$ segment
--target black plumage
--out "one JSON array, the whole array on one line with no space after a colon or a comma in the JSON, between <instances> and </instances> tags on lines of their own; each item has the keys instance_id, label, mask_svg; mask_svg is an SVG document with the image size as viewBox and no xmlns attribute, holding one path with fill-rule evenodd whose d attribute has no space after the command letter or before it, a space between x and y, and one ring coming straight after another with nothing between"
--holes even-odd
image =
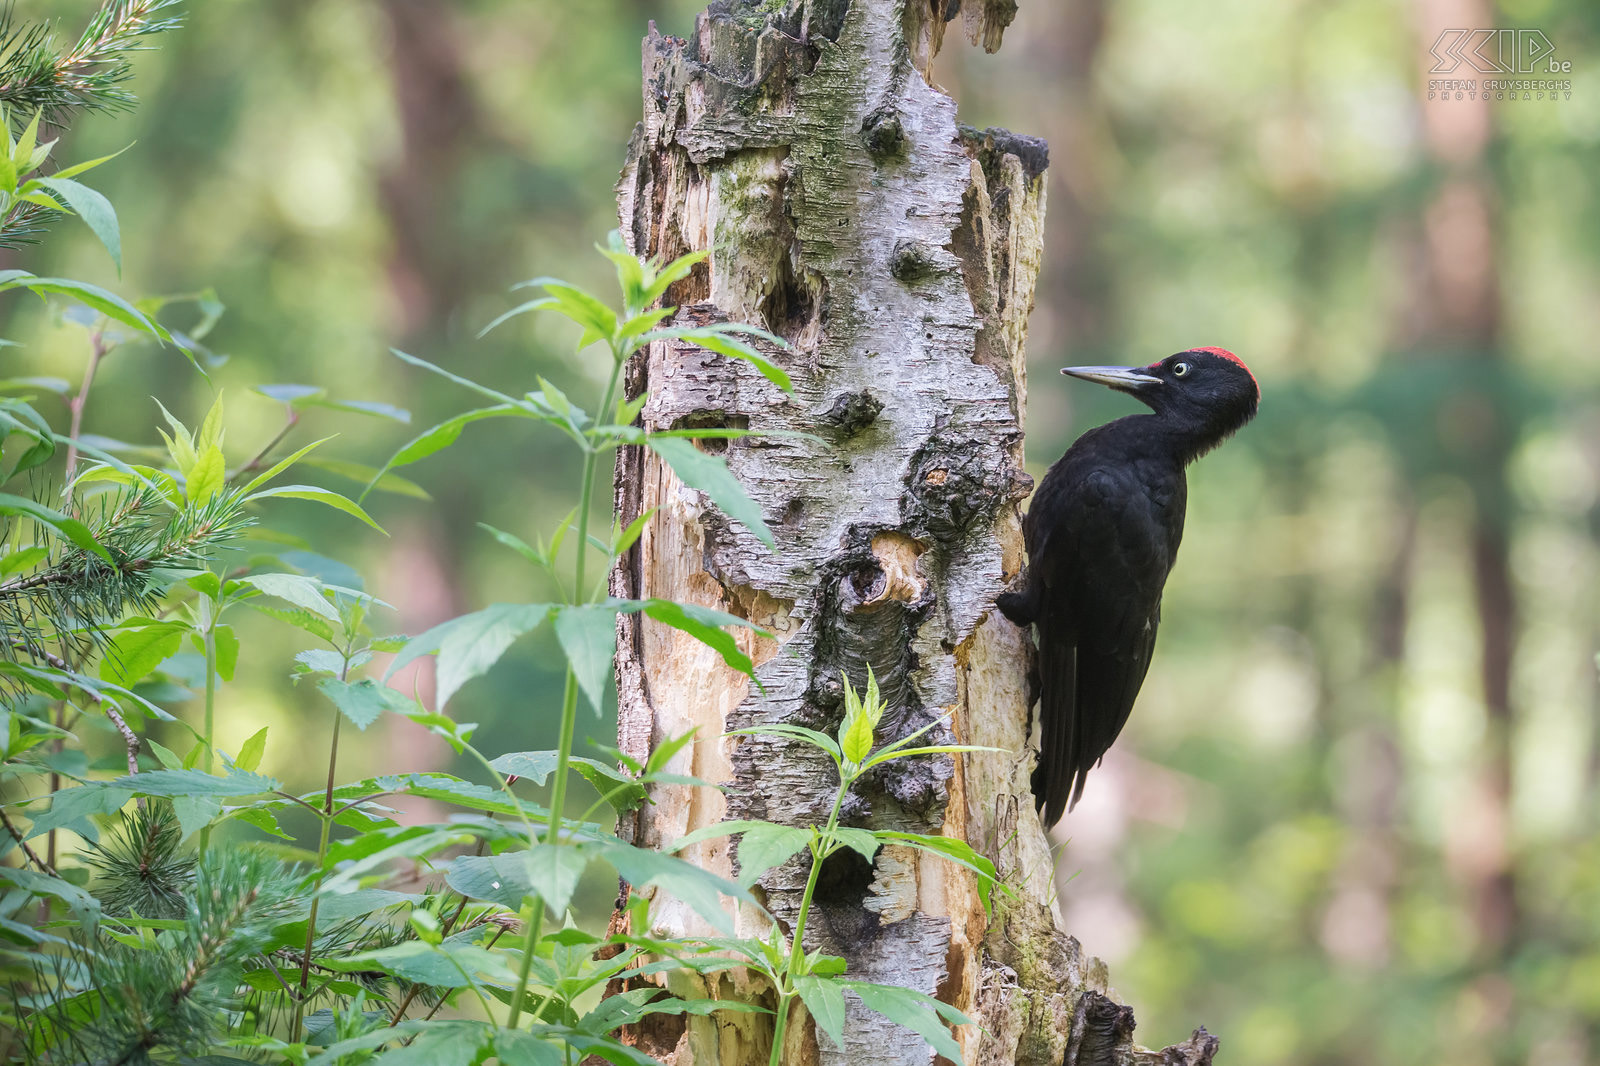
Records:
<instances>
[{"instance_id":1,"label":"black plumage","mask_svg":"<svg viewBox=\"0 0 1600 1066\"><path fill-rule=\"evenodd\" d=\"M1084 433L1045 475L1023 523L1029 565L1018 588L997 598L998 608L1017 625L1034 624L1038 632L1041 744L1032 787L1048 828L1079 800L1088 773L1121 732L1149 667L1159 625L1162 592L1182 538L1187 499L1186 466L1248 422L1256 413L1260 389L1243 362L1222 348L1201 348L1182 352L1144 368L1078 367L1062 372L1131 394L1149 406L1153 413L1124 417Z\"/></svg>"}]
</instances>

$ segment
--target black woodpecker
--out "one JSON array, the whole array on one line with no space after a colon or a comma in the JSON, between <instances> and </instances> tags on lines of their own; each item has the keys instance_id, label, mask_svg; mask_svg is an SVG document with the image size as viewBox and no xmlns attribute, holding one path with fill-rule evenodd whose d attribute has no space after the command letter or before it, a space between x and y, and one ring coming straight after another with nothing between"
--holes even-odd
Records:
<instances>
[{"instance_id":1,"label":"black woodpecker","mask_svg":"<svg viewBox=\"0 0 1600 1066\"><path fill-rule=\"evenodd\" d=\"M1150 664L1159 622L1162 593L1182 538L1187 498L1185 467L1249 422L1259 407L1259 385L1243 361L1226 349L1211 347L1183 351L1145 367L1070 367L1061 372L1130 394L1151 408L1152 413L1124 417L1085 432L1051 468L1037 490L1023 524L1028 564L1019 586L997 598L997 607L1016 625L1038 627L1041 745L1032 787L1047 829L1080 799L1086 778L1123 728Z\"/></svg>"}]
</instances>

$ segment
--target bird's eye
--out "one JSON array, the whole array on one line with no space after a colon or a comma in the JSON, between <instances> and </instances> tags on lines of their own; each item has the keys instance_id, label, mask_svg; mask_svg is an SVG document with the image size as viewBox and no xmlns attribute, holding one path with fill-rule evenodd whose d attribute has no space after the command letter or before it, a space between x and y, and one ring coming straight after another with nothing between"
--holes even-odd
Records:
<instances>
[{"instance_id":1,"label":"bird's eye","mask_svg":"<svg viewBox=\"0 0 1600 1066\"><path fill-rule=\"evenodd\" d=\"M1175 376L1181 378L1186 376L1190 373L1192 368L1190 364L1186 362L1179 362L1173 366L1173 372Z\"/></svg>"}]
</instances>

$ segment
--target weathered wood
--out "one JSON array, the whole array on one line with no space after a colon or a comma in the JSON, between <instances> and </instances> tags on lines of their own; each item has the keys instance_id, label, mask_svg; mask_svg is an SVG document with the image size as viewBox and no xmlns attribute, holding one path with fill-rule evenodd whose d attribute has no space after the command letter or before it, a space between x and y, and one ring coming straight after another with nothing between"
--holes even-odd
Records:
<instances>
[{"instance_id":1,"label":"weathered wood","mask_svg":"<svg viewBox=\"0 0 1600 1066\"><path fill-rule=\"evenodd\" d=\"M891 705L879 735L894 737L949 716L933 736L1003 749L1003 753L902 761L871 778L845 809L850 824L949 834L988 853L1018 894L987 919L966 871L921 853L886 847L872 864L850 853L824 869L806 945L848 957L853 974L933 993L981 1019L991 1038L969 1026L960 1033L969 1062L1060 1063L1088 1029L1085 992L1107 992L1104 973L1058 925L1050 855L1028 791L1031 641L994 611L993 600L1023 563L1018 508L1030 488L1021 457L1026 329L1042 247L1047 147L1037 139L958 126L954 103L928 80L947 23L960 17L970 38L997 49L1015 0L800 0L724 2L701 14L689 41L651 33L644 43L644 111L618 189L623 235L633 251L666 257L708 248L712 256L667 295L683 321L737 320L765 325L794 346L777 355L796 383L789 397L744 364L671 340L650 345L628 369L628 394L648 393L644 426L724 425L810 434L752 437L718 445L777 537L775 553L684 486L651 453L629 448L617 461L617 504L624 521L654 507L643 536L611 575L616 596L669 596L731 611L766 628L772 638L739 637L758 665L764 694L696 642L634 614L619 620L619 747L641 760L656 742L696 727L698 740L679 756L682 771L727 784L726 791L665 786L621 830L642 845L661 845L722 818L765 818L801 826L826 819L835 781L825 756L768 738L722 739L727 729L774 720L833 730L842 714L841 670L860 686L870 663ZM749 1014L668 1023L638 1037L651 1053L675 1064L765 1062L771 1019ZM852 1003L843 1050L796 1024L785 1062L927 1064L932 1056L920 1039ZM1214 1039L1139 1060L1130 1041L1131 1019L1081 1062L1209 1062ZM767 874L759 885L778 920L792 922L807 872L796 860ZM720 839L687 849L686 858L728 875L737 871L736 850ZM651 922L679 934L700 930L696 918L669 898L654 899ZM731 976L697 994L758 996ZM742 913L742 931L760 935L765 917Z\"/></svg>"}]
</instances>

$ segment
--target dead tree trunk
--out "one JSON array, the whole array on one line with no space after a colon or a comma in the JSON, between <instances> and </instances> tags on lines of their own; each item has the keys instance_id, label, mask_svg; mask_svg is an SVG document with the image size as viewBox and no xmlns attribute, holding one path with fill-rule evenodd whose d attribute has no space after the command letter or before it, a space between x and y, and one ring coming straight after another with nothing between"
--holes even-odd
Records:
<instances>
[{"instance_id":1,"label":"dead tree trunk","mask_svg":"<svg viewBox=\"0 0 1600 1066\"><path fill-rule=\"evenodd\" d=\"M620 747L641 760L656 742L699 728L681 768L727 789L661 788L622 832L653 846L726 818L763 818L800 825L825 821L834 785L830 763L768 738L721 739L727 729L769 720L832 730L842 713L840 671L861 685L870 663L892 703L879 737L901 736L949 713L952 739L1007 752L896 763L851 802L853 824L960 836L991 856L1017 894L987 918L962 868L895 847L826 869L806 946L846 956L855 975L934 993L983 1022L961 1034L969 1063L1207 1063L1217 1042L1200 1031L1184 1046L1155 1054L1131 1048L1132 1012L1110 1001L1105 970L1058 927L1050 856L1029 796L1029 638L993 611L993 599L1023 563L1018 508L1031 484L1021 468L1025 333L1041 253L1046 145L1031 137L959 127L953 102L928 81L947 23L960 17L970 38L993 51L1016 6L1011 0L723 0L699 17L690 41L650 33L644 44L644 109L618 189L622 231L634 252L668 257L708 248L712 257L667 295L682 319L762 323L794 345L780 354L797 387L787 398L747 366L677 342L658 342L636 356L627 376L630 395L648 391L647 428L723 425L811 434L737 439L722 452L778 539L775 553L727 521L650 453L634 448L618 457L617 504L624 521L655 508L644 535L611 576L616 596L666 596L733 611L776 635L751 642L764 694L698 644L636 615L622 617L618 656ZM673 1064L766 1062L772 1037L770 1017L737 1014L684 1020L637 1036L645 1050ZM852 1004L844 1050L795 1025L786 1063L929 1063L931 1054L917 1037ZM794 861L761 880L771 913L791 921L806 877ZM725 840L688 850L690 860L731 875L737 857ZM696 929L688 911L656 898L651 921L679 932ZM725 976L697 994L750 998L763 992ZM745 931L760 933L760 916L744 914Z\"/></svg>"}]
</instances>

